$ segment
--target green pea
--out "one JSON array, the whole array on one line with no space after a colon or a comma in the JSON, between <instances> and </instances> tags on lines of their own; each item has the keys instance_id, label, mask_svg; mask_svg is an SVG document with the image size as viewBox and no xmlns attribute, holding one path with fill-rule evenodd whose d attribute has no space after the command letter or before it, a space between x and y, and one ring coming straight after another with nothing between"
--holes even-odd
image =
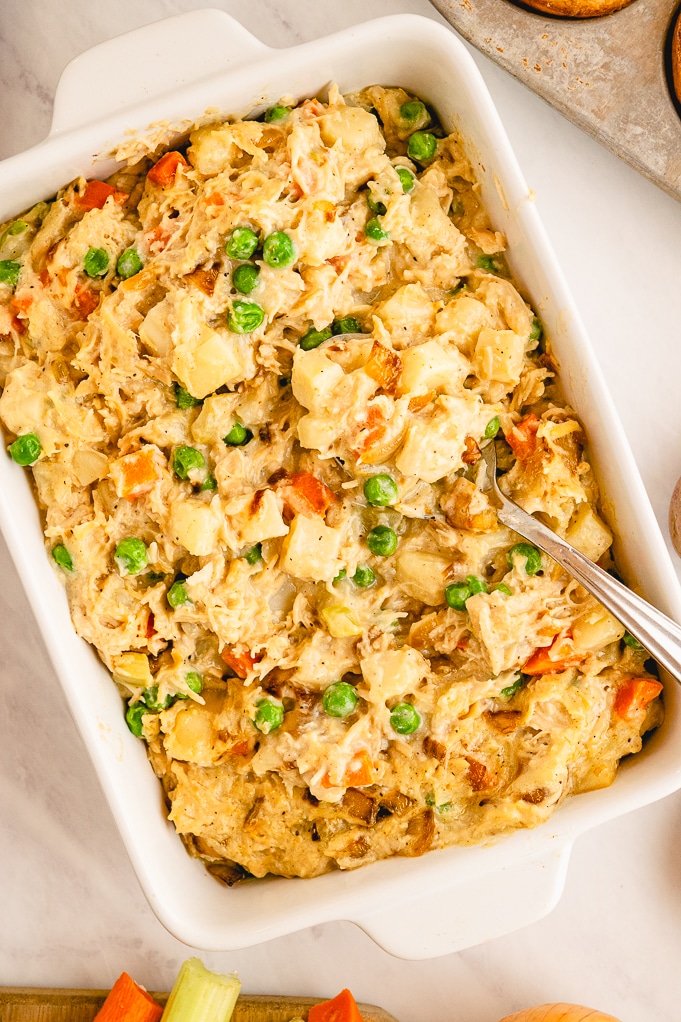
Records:
<instances>
[{"instance_id":1,"label":"green pea","mask_svg":"<svg viewBox=\"0 0 681 1022\"><path fill-rule=\"evenodd\" d=\"M498 416L494 416L488 423L484 431L483 435L485 439L491 439L496 436L500 428L500 420Z\"/></svg>"},{"instance_id":2,"label":"green pea","mask_svg":"<svg viewBox=\"0 0 681 1022\"><path fill-rule=\"evenodd\" d=\"M420 131L416 131L409 138L407 151L410 158L421 163L429 161L435 156L437 148L437 139L432 133Z\"/></svg>"},{"instance_id":3,"label":"green pea","mask_svg":"<svg viewBox=\"0 0 681 1022\"><path fill-rule=\"evenodd\" d=\"M114 559L122 575L135 575L142 571L148 564L148 551L145 543L137 537L127 537L119 542L115 549Z\"/></svg>"},{"instance_id":4,"label":"green pea","mask_svg":"<svg viewBox=\"0 0 681 1022\"><path fill-rule=\"evenodd\" d=\"M13 260L5 259L7 260L0 260L0 283L9 285L12 290L16 289L21 268L21 264Z\"/></svg>"},{"instance_id":5,"label":"green pea","mask_svg":"<svg viewBox=\"0 0 681 1022\"><path fill-rule=\"evenodd\" d=\"M34 433L28 433L20 436L10 445L9 452L13 460L20 466L25 467L33 464L40 456L42 452L42 446L38 436Z\"/></svg>"},{"instance_id":6,"label":"green pea","mask_svg":"<svg viewBox=\"0 0 681 1022\"><path fill-rule=\"evenodd\" d=\"M534 342L538 342L541 340L543 333L543 327L537 316L534 316L533 319L530 332L530 340Z\"/></svg>"},{"instance_id":7,"label":"green pea","mask_svg":"<svg viewBox=\"0 0 681 1022\"><path fill-rule=\"evenodd\" d=\"M393 729L398 733L404 735L410 734L417 730L421 723L421 718L418 712L412 704L407 702L403 702L398 704L390 711L390 722Z\"/></svg>"},{"instance_id":8,"label":"green pea","mask_svg":"<svg viewBox=\"0 0 681 1022\"><path fill-rule=\"evenodd\" d=\"M343 567L333 579L333 584L340 581L345 578L346 578L347 574L347 570Z\"/></svg>"},{"instance_id":9,"label":"green pea","mask_svg":"<svg viewBox=\"0 0 681 1022\"><path fill-rule=\"evenodd\" d=\"M623 641L627 646L636 651L644 651L645 648L630 632L626 631L623 637Z\"/></svg>"},{"instance_id":10,"label":"green pea","mask_svg":"<svg viewBox=\"0 0 681 1022\"><path fill-rule=\"evenodd\" d=\"M400 106L400 116L402 120L409 123L413 123L419 121L425 124L430 120L425 104L420 101L416 100L406 102Z\"/></svg>"},{"instance_id":11,"label":"green pea","mask_svg":"<svg viewBox=\"0 0 681 1022\"><path fill-rule=\"evenodd\" d=\"M467 583L463 582L449 584L445 589L445 600L448 606L453 609L459 611L465 611L466 601L472 596L470 587Z\"/></svg>"},{"instance_id":12,"label":"green pea","mask_svg":"<svg viewBox=\"0 0 681 1022\"><path fill-rule=\"evenodd\" d=\"M373 585L376 580L376 576L373 570L368 566L359 566L352 578L355 585L361 588L367 588Z\"/></svg>"},{"instance_id":13,"label":"green pea","mask_svg":"<svg viewBox=\"0 0 681 1022\"><path fill-rule=\"evenodd\" d=\"M271 268L283 268L289 266L295 262L296 258L296 251L292 240L286 232L280 231L271 234L266 238L263 244L263 259Z\"/></svg>"},{"instance_id":14,"label":"green pea","mask_svg":"<svg viewBox=\"0 0 681 1022\"><path fill-rule=\"evenodd\" d=\"M174 383L174 389L175 401L177 409L185 410L201 404L201 400L196 398L178 383Z\"/></svg>"},{"instance_id":15,"label":"green pea","mask_svg":"<svg viewBox=\"0 0 681 1022\"><path fill-rule=\"evenodd\" d=\"M380 219L376 216L368 220L365 229L365 234L371 241L378 242L391 238L389 232L385 231L381 225Z\"/></svg>"},{"instance_id":16,"label":"green pea","mask_svg":"<svg viewBox=\"0 0 681 1022\"><path fill-rule=\"evenodd\" d=\"M259 244L259 240L257 234L251 229L247 227L241 226L234 229L225 245L225 252L230 258L242 260L246 260L250 259L257 249Z\"/></svg>"},{"instance_id":17,"label":"green pea","mask_svg":"<svg viewBox=\"0 0 681 1022\"><path fill-rule=\"evenodd\" d=\"M147 573L145 577L145 581L151 586L157 584L165 579L165 574L161 572L152 572Z\"/></svg>"},{"instance_id":18,"label":"green pea","mask_svg":"<svg viewBox=\"0 0 681 1022\"><path fill-rule=\"evenodd\" d=\"M332 327L332 335L358 333L362 332L359 322L353 317L344 317L333 322Z\"/></svg>"},{"instance_id":19,"label":"green pea","mask_svg":"<svg viewBox=\"0 0 681 1022\"><path fill-rule=\"evenodd\" d=\"M201 492L209 491L213 491L217 489L217 480L213 475L209 474L202 483L200 487Z\"/></svg>"},{"instance_id":20,"label":"green pea","mask_svg":"<svg viewBox=\"0 0 681 1022\"><path fill-rule=\"evenodd\" d=\"M494 590L502 593L507 596L511 596L512 592L508 585L501 583L494 587Z\"/></svg>"},{"instance_id":21,"label":"green pea","mask_svg":"<svg viewBox=\"0 0 681 1022\"><path fill-rule=\"evenodd\" d=\"M372 213L379 215L385 215L387 211L387 208L383 202L374 200L374 199L370 190L366 194L367 204Z\"/></svg>"},{"instance_id":22,"label":"green pea","mask_svg":"<svg viewBox=\"0 0 681 1022\"><path fill-rule=\"evenodd\" d=\"M370 505L377 506L390 506L396 502L398 498L398 488L392 477L386 473L380 473L370 477L365 481L363 489L364 495Z\"/></svg>"},{"instance_id":23,"label":"green pea","mask_svg":"<svg viewBox=\"0 0 681 1022\"><path fill-rule=\"evenodd\" d=\"M161 702L158 697L158 685L153 685L144 690L142 698L148 709L154 712L160 712L170 707L176 699L168 693Z\"/></svg>"},{"instance_id":24,"label":"green pea","mask_svg":"<svg viewBox=\"0 0 681 1022\"><path fill-rule=\"evenodd\" d=\"M483 254L478 257L476 261L476 266L484 271L495 274L498 273L498 265L493 256Z\"/></svg>"},{"instance_id":25,"label":"green pea","mask_svg":"<svg viewBox=\"0 0 681 1022\"><path fill-rule=\"evenodd\" d=\"M450 205L449 212L451 216L462 216L465 211L464 202L460 199L453 199Z\"/></svg>"},{"instance_id":26,"label":"green pea","mask_svg":"<svg viewBox=\"0 0 681 1022\"><path fill-rule=\"evenodd\" d=\"M388 526L378 525L369 532L366 538L367 545L370 551L375 555L384 557L392 555L398 547L398 539L394 530Z\"/></svg>"},{"instance_id":27,"label":"green pea","mask_svg":"<svg viewBox=\"0 0 681 1022\"><path fill-rule=\"evenodd\" d=\"M137 737L143 737L143 726L142 717L149 712L149 708L144 703L140 701L131 706L126 710L125 717L126 723L131 733Z\"/></svg>"},{"instance_id":28,"label":"green pea","mask_svg":"<svg viewBox=\"0 0 681 1022\"><path fill-rule=\"evenodd\" d=\"M197 449L187 445L181 445L174 452L172 463L173 470L180 480L188 480L190 472L203 468L205 465L205 459L203 454Z\"/></svg>"},{"instance_id":29,"label":"green pea","mask_svg":"<svg viewBox=\"0 0 681 1022\"><path fill-rule=\"evenodd\" d=\"M358 701L358 697L353 686L345 682L340 681L331 684L324 690L322 701L324 711L329 715L338 718L345 718L355 711Z\"/></svg>"},{"instance_id":30,"label":"green pea","mask_svg":"<svg viewBox=\"0 0 681 1022\"><path fill-rule=\"evenodd\" d=\"M483 593L488 593L489 589L484 580L477 576L471 575L466 576L466 582L470 590L471 595L482 592Z\"/></svg>"},{"instance_id":31,"label":"green pea","mask_svg":"<svg viewBox=\"0 0 681 1022\"><path fill-rule=\"evenodd\" d=\"M268 734L282 725L284 717L284 709L282 705L267 699L263 699L257 703L254 721L256 728L264 734Z\"/></svg>"},{"instance_id":32,"label":"green pea","mask_svg":"<svg viewBox=\"0 0 681 1022\"><path fill-rule=\"evenodd\" d=\"M235 421L232 427L228 433L223 439L224 443L229 446L242 446L248 443L253 438L253 433L239 421Z\"/></svg>"},{"instance_id":33,"label":"green pea","mask_svg":"<svg viewBox=\"0 0 681 1022\"><path fill-rule=\"evenodd\" d=\"M522 687L526 681L524 677L521 673L511 685L506 687L501 690L500 695L506 699L511 699Z\"/></svg>"},{"instance_id":34,"label":"green pea","mask_svg":"<svg viewBox=\"0 0 681 1022\"><path fill-rule=\"evenodd\" d=\"M19 219L12 224L5 230L0 238L0 247L1 249L8 237L14 237L24 232L30 226L27 222Z\"/></svg>"},{"instance_id":35,"label":"green pea","mask_svg":"<svg viewBox=\"0 0 681 1022\"><path fill-rule=\"evenodd\" d=\"M407 167L396 167L395 169L402 186L403 193L408 193L412 191L414 187L416 179L414 174Z\"/></svg>"},{"instance_id":36,"label":"green pea","mask_svg":"<svg viewBox=\"0 0 681 1022\"><path fill-rule=\"evenodd\" d=\"M262 543L258 543L253 546L244 554L244 558L249 565L254 565L262 560Z\"/></svg>"},{"instance_id":37,"label":"green pea","mask_svg":"<svg viewBox=\"0 0 681 1022\"><path fill-rule=\"evenodd\" d=\"M176 580L170 588L167 594L167 599L168 603L173 609L177 607L192 602L189 598L184 580Z\"/></svg>"},{"instance_id":38,"label":"green pea","mask_svg":"<svg viewBox=\"0 0 681 1022\"><path fill-rule=\"evenodd\" d=\"M332 336L333 331L331 325L320 330L311 327L300 339L299 344L302 349L306 351L311 350L317 347Z\"/></svg>"},{"instance_id":39,"label":"green pea","mask_svg":"<svg viewBox=\"0 0 681 1022\"><path fill-rule=\"evenodd\" d=\"M200 694L203 688L203 678L197 671L188 671L185 675L185 681L190 690L196 694Z\"/></svg>"},{"instance_id":40,"label":"green pea","mask_svg":"<svg viewBox=\"0 0 681 1022\"><path fill-rule=\"evenodd\" d=\"M108 270L110 258L108 252L102 248L90 248L86 254L83 261L83 268L85 273L91 278L95 278L104 276Z\"/></svg>"},{"instance_id":41,"label":"green pea","mask_svg":"<svg viewBox=\"0 0 681 1022\"><path fill-rule=\"evenodd\" d=\"M232 332L241 334L250 333L255 330L263 323L265 316L264 309L257 303L235 300L228 314L228 327Z\"/></svg>"},{"instance_id":42,"label":"green pea","mask_svg":"<svg viewBox=\"0 0 681 1022\"><path fill-rule=\"evenodd\" d=\"M275 105L267 110L264 115L264 121L267 123L275 123L285 118L291 111L291 107L283 105Z\"/></svg>"},{"instance_id":43,"label":"green pea","mask_svg":"<svg viewBox=\"0 0 681 1022\"><path fill-rule=\"evenodd\" d=\"M70 554L65 545L61 544L57 544L52 550L52 556L56 564L64 570L69 572L73 572L73 562Z\"/></svg>"},{"instance_id":44,"label":"green pea","mask_svg":"<svg viewBox=\"0 0 681 1022\"><path fill-rule=\"evenodd\" d=\"M127 279L134 276L142 270L143 264L138 252L134 247L130 247L122 252L117 261L116 266L116 271L122 279Z\"/></svg>"},{"instance_id":45,"label":"green pea","mask_svg":"<svg viewBox=\"0 0 681 1022\"><path fill-rule=\"evenodd\" d=\"M514 561L516 557L521 557L525 558L525 573L530 576L535 575L543 569L542 560L540 551L532 545L527 543L517 543L508 551L507 560L509 567L514 568Z\"/></svg>"},{"instance_id":46,"label":"green pea","mask_svg":"<svg viewBox=\"0 0 681 1022\"><path fill-rule=\"evenodd\" d=\"M237 291L243 294L250 294L257 285L259 277L260 271L258 267L251 263L243 263L236 267L232 274L232 284Z\"/></svg>"}]
</instances>

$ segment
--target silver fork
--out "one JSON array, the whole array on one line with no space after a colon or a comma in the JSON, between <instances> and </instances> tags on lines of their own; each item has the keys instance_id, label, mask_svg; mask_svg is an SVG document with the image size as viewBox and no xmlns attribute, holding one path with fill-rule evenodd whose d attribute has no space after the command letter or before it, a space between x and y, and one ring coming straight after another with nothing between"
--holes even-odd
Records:
<instances>
[{"instance_id":1,"label":"silver fork","mask_svg":"<svg viewBox=\"0 0 681 1022\"><path fill-rule=\"evenodd\" d=\"M501 492L497 482L495 445L492 440L481 449L486 465L487 484L485 491L497 511L497 516L502 523L546 553L558 563L620 621L632 636L640 642L655 660L681 684L681 626L633 592L538 520L526 512Z\"/></svg>"}]
</instances>

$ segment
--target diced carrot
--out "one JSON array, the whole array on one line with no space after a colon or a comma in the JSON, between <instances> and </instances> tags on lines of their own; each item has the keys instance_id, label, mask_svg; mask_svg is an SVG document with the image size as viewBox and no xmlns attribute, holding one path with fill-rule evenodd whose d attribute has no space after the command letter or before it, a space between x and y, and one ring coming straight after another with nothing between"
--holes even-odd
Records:
<instances>
[{"instance_id":1,"label":"diced carrot","mask_svg":"<svg viewBox=\"0 0 681 1022\"><path fill-rule=\"evenodd\" d=\"M230 754L240 756L245 756L249 754L250 750L250 744L247 739L243 739L232 746L229 750Z\"/></svg>"},{"instance_id":2,"label":"diced carrot","mask_svg":"<svg viewBox=\"0 0 681 1022\"><path fill-rule=\"evenodd\" d=\"M27 330L26 322L22 320L16 316L12 316L11 323L16 332L21 335L25 334Z\"/></svg>"},{"instance_id":3,"label":"diced carrot","mask_svg":"<svg viewBox=\"0 0 681 1022\"><path fill-rule=\"evenodd\" d=\"M29 310L33 302L33 296L30 294L15 295L10 301L10 306L17 314L25 313Z\"/></svg>"},{"instance_id":4,"label":"diced carrot","mask_svg":"<svg viewBox=\"0 0 681 1022\"><path fill-rule=\"evenodd\" d=\"M216 192L209 195L211 196L206 197L205 202L206 206L223 206L225 203L224 197L220 193Z\"/></svg>"},{"instance_id":5,"label":"diced carrot","mask_svg":"<svg viewBox=\"0 0 681 1022\"><path fill-rule=\"evenodd\" d=\"M351 992L346 987L335 998L313 1005L308 1012L308 1022L362 1022L362 1017L356 1002Z\"/></svg>"},{"instance_id":6,"label":"diced carrot","mask_svg":"<svg viewBox=\"0 0 681 1022\"><path fill-rule=\"evenodd\" d=\"M87 211L103 208L108 198L113 195L115 203L120 205L126 201L128 194L118 190L103 181L93 180L88 182L83 193L77 196L75 201L78 208L83 211Z\"/></svg>"},{"instance_id":7,"label":"diced carrot","mask_svg":"<svg viewBox=\"0 0 681 1022\"><path fill-rule=\"evenodd\" d=\"M537 448L537 431L541 422L534 413L530 413L517 423L513 425L504 437L518 459L522 461L530 458L535 452Z\"/></svg>"},{"instance_id":8,"label":"diced carrot","mask_svg":"<svg viewBox=\"0 0 681 1022\"><path fill-rule=\"evenodd\" d=\"M163 188L166 188L174 183L177 171L180 166L188 166L187 161L181 153L176 151L172 151L163 155L155 165L148 172L147 177L149 181Z\"/></svg>"},{"instance_id":9,"label":"diced carrot","mask_svg":"<svg viewBox=\"0 0 681 1022\"><path fill-rule=\"evenodd\" d=\"M159 477L159 472L155 460L155 449L151 447L143 447L138 451L120 458L112 463L110 469L110 474L115 484L118 495L130 501L148 492L153 488Z\"/></svg>"},{"instance_id":10,"label":"diced carrot","mask_svg":"<svg viewBox=\"0 0 681 1022\"><path fill-rule=\"evenodd\" d=\"M614 706L616 714L625 721L633 720L659 695L663 688L661 683L653 679L632 677L626 680L617 693Z\"/></svg>"},{"instance_id":11,"label":"diced carrot","mask_svg":"<svg viewBox=\"0 0 681 1022\"><path fill-rule=\"evenodd\" d=\"M240 679L245 679L255 664L259 662L262 658L264 654L252 655L249 650L239 653L231 647L225 646L221 652L221 656L224 661L235 673Z\"/></svg>"},{"instance_id":12,"label":"diced carrot","mask_svg":"<svg viewBox=\"0 0 681 1022\"><path fill-rule=\"evenodd\" d=\"M409 399L408 409L410 412L415 413L421 410L434 400L437 395L436 391L429 391L422 395L417 395Z\"/></svg>"},{"instance_id":13,"label":"diced carrot","mask_svg":"<svg viewBox=\"0 0 681 1022\"><path fill-rule=\"evenodd\" d=\"M336 497L332 490L309 472L296 472L282 484L282 489L285 503L294 514L300 513L307 517L323 515L330 506L335 503Z\"/></svg>"},{"instance_id":14,"label":"diced carrot","mask_svg":"<svg viewBox=\"0 0 681 1022\"><path fill-rule=\"evenodd\" d=\"M145 233L144 238L149 249L157 253L163 251L168 244L171 238L171 233L167 231L160 225Z\"/></svg>"},{"instance_id":15,"label":"diced carrot","mask_svg":"<svg viewBox=\"0 0 681 1022\"><path fill-rule=\"evenodd\" d=\"M124 971L118 978L96 1016L94 1022L159 1022L163 1012L163 1007L155 1001L149 993L131 979L132 978Z\"/></svg>"},{"instance_id":16,"label":"diced carrot","mask_svg":"<svg viewBox=\"0 0 681 1022\"><path fill-rule=\"evenodd\" d=\"M73 307L82 320L86 319L99 305L99 293L90 288L85 285L77 284L75 290L73 302Z\"/></svg>"},{"instance_id":17,"label":"diced carrot","mask_svg":"<svg viewBox=\"0 0 681 1022\"><path fill-rule=\"evenodd\" d=\"M539 647L530 657L521 668L523 673L531 675L541 675L549 673L558 673L581 664L585 658L586 654L578 652L575 648L571 639L566 636L558 636L549 647Z\"/></svg>"},{"instance_id":18,"label":"diced carrot","mask_svg":"<svg viewBox=\"0 0 681 1022\"><path fill-rule=\"evenodd\" d=\"M43 287L48 287L50 283L51 277L49 272L45 267L38 275L41 283Z\"/></svg>"},{"instance_id":19,"label":"diced carrot","mask_svg":"<svg viewBox=\"0 0 681 1022\"><path fill-rule=\"evenodd\" d=\"M363 750L355 755L348 765L345 771L342 779L341 786L346 787L360 787L369 785L373 783L374 776L373 765L369 753L365 750ZM327 788L335 787L328 773L321 780L322 787Z\"/></svg>"},{"instance_id":20,"label":"diced carrot","mask_svg":"<svg viewBox=\"0 0 681 1022\"><path fill-rule=\"evenodd\" d=\"M402 372L402 362L400 356L395 352L374 340L368 361L364 367L364 371L388 393L394 392Z\"/></svg>"}]
</instances>

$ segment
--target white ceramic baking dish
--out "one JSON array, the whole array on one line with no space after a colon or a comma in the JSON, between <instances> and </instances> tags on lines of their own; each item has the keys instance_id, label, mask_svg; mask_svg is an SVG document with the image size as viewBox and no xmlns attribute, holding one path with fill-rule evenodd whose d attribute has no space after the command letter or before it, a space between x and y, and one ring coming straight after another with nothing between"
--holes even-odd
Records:
<instances>
[{"instance_id":1,"label":"white ceramic baking dish","mask_svg":"<svg viewBox=\"0 0 681 1022\"><path fill-rule=\"evenodd\" d=\"M454 33L427 19L406 15L384 18L287 51L267 48L222 11L203 10L170 19L100 45L70 63L58 85L51 131L45 142L0 164L0 220L19 212L79 174L102 178L115 166L99 156L133 129L143 134L152 122L192 120L210 108L224 114L249 115L284 96L303 97L318 93L335 80L345 92L374 82L404 86L434 103L446 128L462 130L495 226L509 236L512 268L539 311L560 363L564 388L586 425L611 521L618 533L620 560L629 578L655 605L681 620L681 593L658 527L595 360L490 97L471 57ZM434 851L419 859L396 859L346 873L335 872L313 880L273 879L224 888L188 855L163 812L160 786L147 762L142 744L127 731L118 692L92 651L72 630L64 593L44 553L40 521L26 473L7 458L0 458L0 521L70 706L104 789L138 878L158 918L179 940L206 951L241 948L327 920L352 920L388 951L406 958L429 958L469 946L528 924L548 912L560 897L572 843L585 829L662 797L681 786L681 713L674 684L667 685L667 720L632 764L625 764L612 788L573 798L543 828L517 834L493 846ZM134 76L119 72L134 66Z\"/></svg>"}]
</instances>

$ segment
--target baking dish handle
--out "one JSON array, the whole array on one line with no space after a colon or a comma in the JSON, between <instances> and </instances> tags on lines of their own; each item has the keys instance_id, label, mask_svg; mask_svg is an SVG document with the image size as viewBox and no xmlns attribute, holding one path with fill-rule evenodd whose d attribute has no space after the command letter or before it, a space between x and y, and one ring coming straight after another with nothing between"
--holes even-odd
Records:
<instances>
[{"instance_id":1,"label":"baking dish handle","mask_svg":"<svg viewBox=\"0 0 681 1022\"><path fill-rule=\"evenodd\" d=\"M61 134L125 111L154 98L210 76L252 62L265 55L270 49L222 10L202 9L189 12L148 25L96 45L71 61L62 72L56 90L50 136Z\"/></svg>"},{"instance_id":2,"label":"baking dish handle","mask_svg":"<svg viewBox=\"0 0 681 1022\"><path fill-rule=\"evenodd\" d=\"M401 902L397 908L376 911L352 920L387 952L401 958L412 960L433 958L466 949L517 930L543 918L555 907L563 891L572 844L556 840L556 847L476 877L463 879L460 883L448 887L445 880L441 888Z\"/></svg>"}]
</instances>

